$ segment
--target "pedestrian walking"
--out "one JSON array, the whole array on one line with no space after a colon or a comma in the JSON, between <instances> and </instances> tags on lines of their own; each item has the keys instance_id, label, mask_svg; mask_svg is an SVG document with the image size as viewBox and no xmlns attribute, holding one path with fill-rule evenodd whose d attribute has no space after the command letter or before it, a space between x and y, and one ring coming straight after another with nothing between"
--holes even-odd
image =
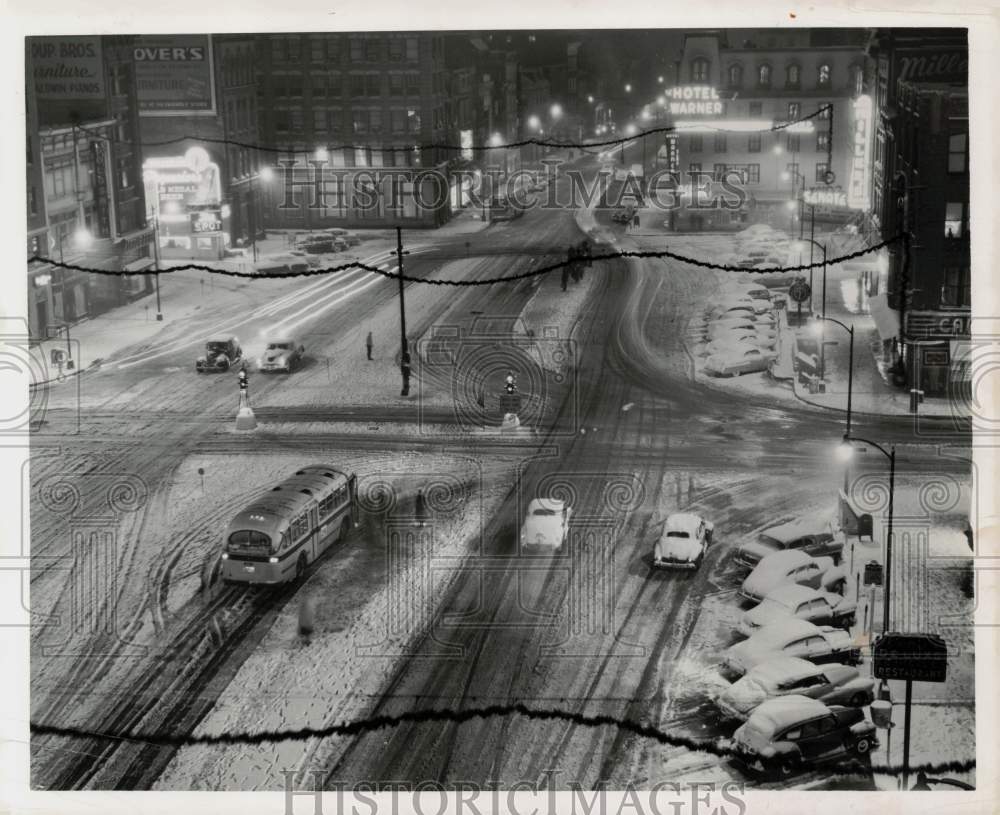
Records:
<instances>
[{"instance_id":1,"label":"pedestrian walking","mask_svg":"<svg viewBox=\"0 0 1000 815\"><path fill-rule=\"evenodd\" d=\"M633 217L633 229L638 230L640 226L640 216L638 212L636 212Z\"/></svg>"},{"instance_id":2,"label":"pedestrian walking","mask_svg":"<svg viewBox=\"0 0 1000 815\"><path fill-rule=\"evenodd\" d=\"M368 331L366 338L365 343L367 355L367 360L370 361L373 359L372 355L373 347L373 337L371 331Z\"/></svg>"}]
</instances>

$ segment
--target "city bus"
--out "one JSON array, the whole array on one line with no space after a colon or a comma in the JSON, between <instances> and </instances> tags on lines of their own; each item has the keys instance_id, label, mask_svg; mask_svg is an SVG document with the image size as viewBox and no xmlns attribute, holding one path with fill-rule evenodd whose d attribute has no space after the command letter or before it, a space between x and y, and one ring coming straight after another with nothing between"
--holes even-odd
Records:
<instances>
[{"instance_id":1,"label":"city bus","mask_svg":"<svg viewBox=\"0 0 1000 815\"><path fill-rule=\"evenodd\" d=\"M230 521L225 532L221 569L223 581L233 583L278 584L301 578L307 567L325 552L333 542L344 540L356 519L356 476L326 465L312 465L301 469L257 498Z\"/></svg>"}]
</instances>

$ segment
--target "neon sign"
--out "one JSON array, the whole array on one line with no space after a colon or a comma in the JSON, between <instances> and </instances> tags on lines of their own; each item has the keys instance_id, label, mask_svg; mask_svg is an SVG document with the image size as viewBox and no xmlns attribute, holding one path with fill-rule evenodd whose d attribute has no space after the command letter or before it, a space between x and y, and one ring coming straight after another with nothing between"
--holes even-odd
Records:
<instances>
[{"instance_id":1,"label":"neon sign","mask_svg":"<svg viewBox=\"0 0 1000 815\"><path fill-rule=\"evenodd\" d=\"M848 194L848 206L855 209L867 210L870 205L870 157L872 110L872 98L863 94L856 99L853 106L854 114L854 130L852 140L852 156Z\"/></svg>"},{"instance_id":2,"label":"neon sign","mask_svg":"<svg viewBox=\"0 0 1000 815\"><path fill-rule=\"evenodd\" d=\"M715 115L723 115L723 104L715 88L707 86L678 86L667 90L664 95L668 100L668 109L671 115L688 115L692 114Z\"/></svg>"}]
</instances>

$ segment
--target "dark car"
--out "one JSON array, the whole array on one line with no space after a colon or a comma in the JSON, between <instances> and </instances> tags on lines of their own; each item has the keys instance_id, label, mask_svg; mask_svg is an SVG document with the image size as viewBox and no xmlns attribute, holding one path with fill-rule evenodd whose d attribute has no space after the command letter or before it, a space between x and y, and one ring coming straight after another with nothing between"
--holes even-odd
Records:
<instances>
[{"instance_id":1,"label":"dark car","mask_svg":"<svg viewBox=\"0 0 1000 815\"><path fill-rule=\"evenodd\" d=\"M759 705L734 735L734 759L750 772L781 777L791 776L804 767L827 761L843 761L849 757L866 758L878 744L874 723L866 719L861 709L826 705L818 700L798 695L791 695L768 700Z\"/></svg>"},{"instance_id":2,"label":"dark car","mask_svg":"<svg viewBox=\"0 0 1000 815\"><path fill-rule=\"evenodd\" d=\"M207 341L205 348L205 353L196 359L196 371L200 373L211 372L225 372L238 365L243 361L243 351L236 337L231 337L227 339L218 339Z\"/></svg>"}]
</instances>

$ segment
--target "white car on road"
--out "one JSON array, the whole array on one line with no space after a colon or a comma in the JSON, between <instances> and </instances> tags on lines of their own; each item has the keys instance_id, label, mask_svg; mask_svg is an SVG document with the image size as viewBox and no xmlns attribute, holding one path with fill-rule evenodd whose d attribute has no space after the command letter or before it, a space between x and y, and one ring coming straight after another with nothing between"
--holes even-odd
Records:
<instances>
[{"instance_id":1,"label":"white car on road","mask_svg":"<svg viewBox=\"0 0 1000 815\"><path fill-rule=\"evenodd\" d=\"M522 547L542 547L556 550L560 548L567 538L572 510L563 500L548 498L538 498L531 501L528 507L527 516L520 530L519 540Z\"/></svg>"},{"instance_id":2,"label":"white car on road","mask_svg":"<svg viewBox=\"0 0 1000 815\"><path fill-rule=\"evenodd\" d=\"M696 569L700 567L712 539L714 525L697 514L689 513L673 513L666 519L661 536L654 546L653 563L654 567L688 569Z\"/></svg>"}]
</instances>

